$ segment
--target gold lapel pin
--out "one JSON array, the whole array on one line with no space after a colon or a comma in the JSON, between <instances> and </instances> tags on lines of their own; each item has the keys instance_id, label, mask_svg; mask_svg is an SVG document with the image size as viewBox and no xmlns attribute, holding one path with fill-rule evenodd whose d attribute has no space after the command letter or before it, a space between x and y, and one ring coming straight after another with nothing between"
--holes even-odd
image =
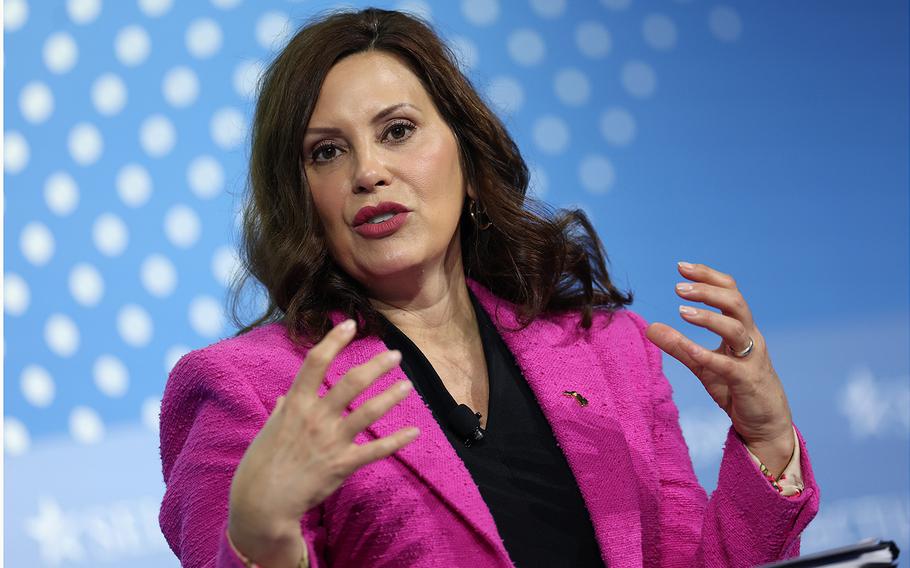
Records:
<instances>
[{"instance_id":1,"label":"gold lapel pin","mask_svg":"<svg viewBox=\"0 0 910 568\"><path fill-rule=\"evenodd\" d=\"M567 390L562 393L565 396L573 398L578 402L580 406L588 406L588 401L583 395L576 391L572 390Z\"/></svg>"}]
</instances>

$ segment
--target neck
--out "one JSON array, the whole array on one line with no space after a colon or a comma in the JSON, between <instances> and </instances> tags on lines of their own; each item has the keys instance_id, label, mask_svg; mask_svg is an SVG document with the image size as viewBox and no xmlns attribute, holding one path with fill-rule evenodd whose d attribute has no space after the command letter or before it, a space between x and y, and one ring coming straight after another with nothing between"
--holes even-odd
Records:
<instances>
[{"instance_id":1,"label":"neck","mask_svg":"<svg viewBox=\"0 0 910 568\"><path fill-rule=\"evenodd\" d=\"M476 320L466 283L461 257L459 253L444 260L445 269L430 271L423 271L390 281L383 282L383 286L372 290L373 296L371 300L373 307L415 342L426 340L455 340L476 334Z\"/></svg>"}]
</instances>

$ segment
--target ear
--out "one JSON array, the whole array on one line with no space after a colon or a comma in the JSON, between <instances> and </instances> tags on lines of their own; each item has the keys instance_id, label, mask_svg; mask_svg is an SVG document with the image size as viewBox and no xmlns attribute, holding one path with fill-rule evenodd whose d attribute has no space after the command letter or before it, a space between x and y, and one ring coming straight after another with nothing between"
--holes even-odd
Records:
<instances>
[{"instance_id":1,"label":"ear","mask_svg":"<svg viewBox=\"0 0 910 568\"><path fill-rule=\"evenodd\" d=\"M477 199L477 193L472 184L468 183L467 185L466 183L466 192L469 198L476 201Z\"/></svg>"}]
</instances>

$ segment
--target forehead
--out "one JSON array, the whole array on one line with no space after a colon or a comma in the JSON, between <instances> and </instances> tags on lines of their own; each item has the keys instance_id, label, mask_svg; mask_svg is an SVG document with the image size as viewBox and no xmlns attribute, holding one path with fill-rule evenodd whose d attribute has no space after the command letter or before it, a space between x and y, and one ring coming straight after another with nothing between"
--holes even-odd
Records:
<instances>
[{"instance_id":1,"label":"forehead","mask_svg":"<svg viewBox=\"0 0 910 568\"><path fill-rule=\"evenodd\" d=\"M369 51L351 55L339 61L331 68L324 81L310 121L341 121L373 116L377 111L397 103L408 102L420 108L431 106L429 96L417 76L395 56L379 51Z\"/></svg>"}]
</instances>

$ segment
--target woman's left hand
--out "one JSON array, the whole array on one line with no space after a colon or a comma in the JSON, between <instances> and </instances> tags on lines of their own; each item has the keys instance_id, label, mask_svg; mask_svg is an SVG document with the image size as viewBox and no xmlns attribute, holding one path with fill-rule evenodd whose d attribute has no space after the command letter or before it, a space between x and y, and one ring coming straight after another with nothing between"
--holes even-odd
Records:
<instances>
[{"instance_id":1,"label":"woman's left hand","mask_svg":"<svg viewBox=\"0 0 910 568\"><path fill-rule=\"evenodd\" d=\"M730 417L735 429L752 452L773 472L780 473L788 463L793 451L792 416L782 384L772 365L764 339L754 323L750 309L732 277L702 264L679 263L678 269L681 275L691 281L678 284L676 290L681 297L689 301L700 302L719 309L721 313L706 309L680 306L680 316L690 323L712 331L721 337L721 345L712 351L701 347L676 330L662 323L652 323L647 330L647 337L661 349L684 364L697 376L713 399ZM741 356L749 347L751 342L752 347L748 354Z\"/></svg>"}]
</instances>

